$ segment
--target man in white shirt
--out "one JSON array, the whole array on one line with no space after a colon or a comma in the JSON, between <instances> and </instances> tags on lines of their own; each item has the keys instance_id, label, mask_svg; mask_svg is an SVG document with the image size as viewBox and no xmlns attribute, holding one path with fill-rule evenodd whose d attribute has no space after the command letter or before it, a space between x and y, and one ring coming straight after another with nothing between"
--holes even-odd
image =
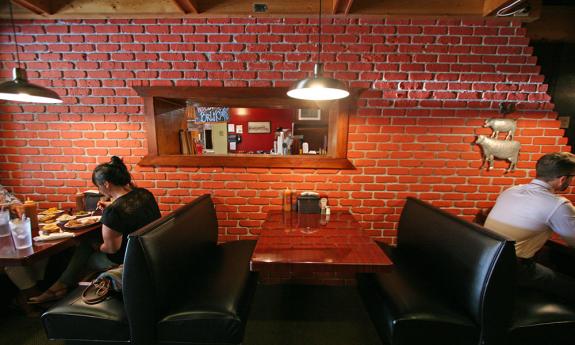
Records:
<instances>
[{"instance_id":1,"label":"man in white shirt","mask_svg":"<svg viewBox=\"0 0 575 345\"><path fill-rule=\"evenodd\" d=\"M536 178L528 184L512 187L502 193L485 221L485 227L506 237L516 241L515 248L518 260L517 271L517 283L521 286L525 286L547 291L575 303L575 279L552 270L534 261L533 257L544 245L554 232L561 236L570 247L575 247L575 209L568 199L555 194L566 190L569 186L575 174L575 155L568 153L550 153L541 157L536 164Z\"/></svg>"}]
</instances>

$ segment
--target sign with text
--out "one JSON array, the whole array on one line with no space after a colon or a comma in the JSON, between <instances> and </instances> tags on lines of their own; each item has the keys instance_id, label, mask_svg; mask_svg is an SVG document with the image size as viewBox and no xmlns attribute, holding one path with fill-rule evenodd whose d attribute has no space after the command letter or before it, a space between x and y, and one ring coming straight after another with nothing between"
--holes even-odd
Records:
<instances>
[{"instance_id":1,"label":"sign with text","mask_svg":"<svg viewBox=\"0 0 575 345\"><path fill-rule=\"evenodd\" d=\"M229 113L229 108L225 107L197 107L196 109L197 115L196 122L227 122L230 116Z\"/></svg>"}]
</instances>

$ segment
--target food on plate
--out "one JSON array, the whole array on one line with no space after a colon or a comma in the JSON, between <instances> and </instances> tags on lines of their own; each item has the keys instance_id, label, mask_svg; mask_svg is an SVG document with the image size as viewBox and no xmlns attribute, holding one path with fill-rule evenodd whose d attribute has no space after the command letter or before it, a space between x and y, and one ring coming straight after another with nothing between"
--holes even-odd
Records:
<instances>
[{"instance_id":1,"label":"food on plate","mask_svg":"<svg viewBox=\"0 0 575 345\"><path fill-rule=\"evenodd\" d=\"M44 222L46 223L51 220L54 221L56 221L53 219L57 216L54 214L39 214L38 217L39 222Z\"/></svg>"},{"instance_id":2,"label":"food on plate","mask_svg":"<svg viewBox=\"0 0 575 345\"><path fill-rule=\"evenodd\" d=\"M60 232L60 228L56 223L52 223L52 224L43 225L42 230L45 233L43 234L48 234L58 232Z\"/></svg>"},{"instance_id":3,"label":"food on plate","mask_svg":"<svg viewBox=\"0 0 575 345\"><path fill-rule=\"evenodd\" d=\"M52 215L64 212L55 207L52 207L48 209L43 211L39 212L39 214L46 215Z\"/></svg>"},{"instance_id":4,"label":"food on plate","mask_svg":"<svg viewBox=\"0 0 575 345\"><path fill-rule=\"evenodd\" d=\"M79 218L71 220L66 223L65 223L64 227L69 228L76 228L88 226L96 223L100 221L101 216L93 216L91 217Z\"/></svg>"},{"instance_id":5,"label":"food on plate","mask_svg":"<svg viewBox=\"0 0 575 345\"><path fill-rule=\"evenodd\" d=\"M71 220L76 218L76 216L71 215L67 214L63 214L56 218L56 220L60 222L67 221Z\"/></svg>"},{"instance_id":6,"label":"food on plate","mask_svg":"<svg viewBox=\"0 0 575 345\"><path fill-rule=\"evenodd\" d=\"M64 226L68 228L79 227L85 225L82 223L77 219L74 220L71 220L67 222Z\"/></svg>"},{"instance_id":7,"label":"food on plate","mask_svg":"<svg viewBox=\"0 0 575 345\"><path fill-rule=\"evenodd\" d=\"M84 216L90 214L90 212L86 211L76 211L73 215L77 217L82 216Z\"/></svg>"}]
</instances>

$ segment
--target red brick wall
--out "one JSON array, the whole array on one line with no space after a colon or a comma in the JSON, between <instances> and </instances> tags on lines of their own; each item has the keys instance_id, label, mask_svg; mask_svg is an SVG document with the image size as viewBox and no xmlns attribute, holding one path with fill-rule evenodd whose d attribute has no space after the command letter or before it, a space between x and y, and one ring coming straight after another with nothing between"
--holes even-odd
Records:
<instances>
[{"instance_id":1,"label":"red brick wall","mask_svg":"<svg viewBox=\"0 0 575 345\"><path fill-rule=\"evenodd\" d=\"M121 155L130 166L138 184L153 191L165 212L203 193L212 192L217 203L223 240L256 234L267 209L280 207L280 192L287 187L298 190L316 190L328 194L332 207L350 209L370 235L392 240L404 197L414 195L469 218L480 208L491 205L500 191L511 185L528 181L536 159L544 152L568 149L544 84L524 30L519 22L446 19L432 20L403 20L331 19L324 26L323 60L327 72L355 87L368 88L359 101L357 111L350 119L348 155L357 169L347 171L299 169L143 168L135 164L147 153L142 99L130 88L135 85L286 86L310 73L315 57L317 39L315 21L295 18L225 19L18 21L21 57L33 82L51 87L64 97L64 105L0 104L0 182L14 189L18 195L38 200L42 206L72 207L74 194L89 187L92 168L112 155ZM478 147L470 144L476 134L489 134L489 129L481 129L484 119L498 116L497 107L502 101L517 103L518 111L511 116L519 118L516 139L523 144L517 171L504 175L505 162L499 162L491 173L479 170L480 156ZM6 22L0 28L1 77L8 77L15 57Z\"/></svg>"}]
</instances>

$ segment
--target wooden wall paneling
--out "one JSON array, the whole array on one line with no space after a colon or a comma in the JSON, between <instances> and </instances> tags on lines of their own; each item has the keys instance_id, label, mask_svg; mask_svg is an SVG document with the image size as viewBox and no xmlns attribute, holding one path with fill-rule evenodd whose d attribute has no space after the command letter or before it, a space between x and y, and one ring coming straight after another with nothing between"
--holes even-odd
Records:
<instances>
[{"instance_id":1,"label":"wooden wall paneling","mask_svg":"<svg viewBox=\"0 0 575 345\"><path fill-rule=\"evenodd\" d=\"M151 155L158 155L158 148L157 141L156 126L154 108L154 102L153 98L149 97L144 99L144 107L146 126L146 134L148 149L148 153Z\"/></svg>"},{"instance_id":2,"label":"wooden wall paneling","mask_svg":"<svg viewBox=\"0 0 575 345\"><path fill-rule=\"evenodd\" d=\"M157 146L159 155L170 154L181 154L181 150L179 132L182 129L187 129L187 123L185 115L185 108L179 108L174 104L160 98L156 98L154 101L155 116L154 121L155 122Z\"/></svg>"}]
</instances>

